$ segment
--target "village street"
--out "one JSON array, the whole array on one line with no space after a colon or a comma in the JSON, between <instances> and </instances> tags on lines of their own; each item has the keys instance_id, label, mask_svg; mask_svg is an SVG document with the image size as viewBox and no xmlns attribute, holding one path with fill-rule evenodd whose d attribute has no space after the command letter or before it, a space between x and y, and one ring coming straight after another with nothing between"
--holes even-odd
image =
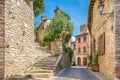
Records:
<instances>
[{"instance_id":1,"label":"village street","mask_svg":"<svg viewBox=\"0 0 120 80\"><path fill-rule=\"evenodd\" d=\"M0 80L120 80L120 0L0 0Z\"/></svg>"},{"instance_id":2,"label":"village street","mask_svg":"<svg viewBox=\"0 0 120 80\"><path fill-rule=\"evenodd\" d=\"M60 73L58 73L56 78L53 80L100 80L99 77L98 77L89 70L90 69L84 68L67 68L63 69Z\"/></svg>"}]
</instances>

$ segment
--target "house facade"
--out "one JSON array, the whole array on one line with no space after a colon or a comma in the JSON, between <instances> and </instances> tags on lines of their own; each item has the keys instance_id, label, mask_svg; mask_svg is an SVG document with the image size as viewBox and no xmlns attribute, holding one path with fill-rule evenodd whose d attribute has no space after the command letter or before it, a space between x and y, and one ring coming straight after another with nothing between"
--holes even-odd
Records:
<instances>
[{"instance_id":1,"label":"house facade","mask_svg":"<svg viewBox=\"0 0 120 80\"><path fill-rule=\"evenodd\" d=\"M98 52L99 56L98 55L99 72L101 73L111 80L120 80L120 0L91 0L90 2L88 16L88 27L90 32L91 42L91 52L93 56L95 52ZM99 8L101 5L101 4L105 6L102 6L103 11L102 12L98 12Z\"/></svg>"},{"instance_id":2,"label":"house facade","mask_svg":"<svg viewBox=\"0 0 120 80\"><path fill-rule=\"evenodd\" d=\"M42 15L44 16L41 16L41 21L42 21L38 28L37 27L36 34L36 40L41 43L43 43L44 37L44 33L48 30L50 23L52 19L46 19L46 16ZM55 56L60 54L61 52L62 54L62 41L60 40L56 41L54 41L50 42L48 47L51 54L53 54Z\"/></svg>"},{"instance_id":3,"label":"house facade","mask_svg":"<svg viewBox=\"0 0 120 80\"><path fill-rule=\"evenodd\" d=\"M47 31L49 25L51 21L51 19L45 19L47 18L43 15L42 17L41 15L41 21L42 21L38 28L37 27L36 34L36 40L42 43L44 38L44 32Z\"/></svg>"},{"instance_id":4,"label":"house facade","mask_svg":"<svg viewBox=\"0 0 120 80\"><path fill-rule=\"evenodd\" d=\"M89 46L90 38L89 34L86 23L85 25L82 25L80 29L81 33L81 34L76 36L75 50L74 56L75 58L75 64L78 66L87 66L88 64L88 56L90 52L90 44Z\"/></svg>"}]
</instances>

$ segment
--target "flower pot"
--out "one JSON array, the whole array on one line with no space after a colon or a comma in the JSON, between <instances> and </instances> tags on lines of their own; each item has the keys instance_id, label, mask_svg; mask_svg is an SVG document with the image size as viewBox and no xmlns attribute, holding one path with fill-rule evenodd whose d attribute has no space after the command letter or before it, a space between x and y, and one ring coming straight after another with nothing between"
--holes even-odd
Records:
<instances>
[{"instance_id":1,"label":"flower pot","mask_svg":"<svg viewBox=\"0 0 120 80\"><path fill-rule=\"evenodd\" d=\"M93 64L92 67L92 71L97 72L99 71L99 65L97 64Z\"/></svg>"}]
</instances>

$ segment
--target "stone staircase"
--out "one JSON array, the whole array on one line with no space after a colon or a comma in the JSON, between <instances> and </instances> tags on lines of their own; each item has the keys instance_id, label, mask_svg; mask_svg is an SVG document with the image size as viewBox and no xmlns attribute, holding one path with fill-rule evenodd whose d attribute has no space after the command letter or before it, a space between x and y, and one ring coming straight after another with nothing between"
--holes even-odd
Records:
<instances>
[{"instance_id":1,"label":"stone staircase","mask_svg":"<svg viewBox=\"0 0 120 80\"><path fill-rule=\"evenodd\" d=\"M38 56L35 60L34 62L36 62L30 66L25 72L25 75L31 75L34 79L43 80L47 80L51 78L55 75L56 71L55 69L56 67L56 63L58 59L58 56L52 56L49 52L48 50L41 46L39 45L41 44L35 43L36 49L37 49L36 52L41 54L41 56Z\"/></svg>"}]
</instances>

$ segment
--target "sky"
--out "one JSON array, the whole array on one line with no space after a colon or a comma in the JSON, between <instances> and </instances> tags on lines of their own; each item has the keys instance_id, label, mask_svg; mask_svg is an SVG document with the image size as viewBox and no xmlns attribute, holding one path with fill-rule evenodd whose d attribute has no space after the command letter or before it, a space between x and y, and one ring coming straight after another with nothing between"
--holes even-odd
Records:
<instances>
[{"instance_id":1,"label":"sky","mask_svg":"<svg viewBox=\"0 0 120 80\"><path fill-rule=\"evenodd\" d=\"M88 8L89 4L89 0L45 0L45 4L44 2L45 6L45 12L41 13L39 16L34 18L34 21L35 25L39 25L41 22L41 15L45 15L47 19L48 18L49 19L50 17L50 19L54 17L54 10L56 7L56 6L60 7L61 11L62 9L63 11L71 16L71 21L73 22L74 26L73 36L79 35L80 33L80 25L86 24L87 22Z\"/></svg>"}]
</instances>

